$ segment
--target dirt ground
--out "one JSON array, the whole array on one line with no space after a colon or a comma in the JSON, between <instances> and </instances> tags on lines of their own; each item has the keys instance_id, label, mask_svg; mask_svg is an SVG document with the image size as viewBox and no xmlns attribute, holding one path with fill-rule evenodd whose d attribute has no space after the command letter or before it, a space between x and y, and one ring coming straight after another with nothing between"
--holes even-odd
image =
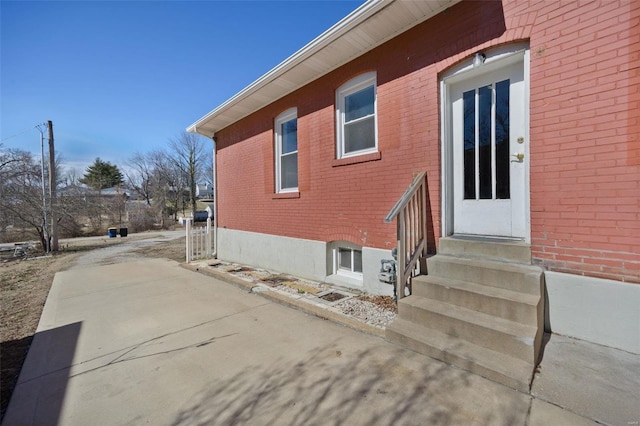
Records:
<instances>
[{"instance_id":1,"label":"dirt ground","mask_svg":"<svg viewBox=\"0 0 640 426\"><path fill-rule=\"evenodd\" d=\"M30 253L26 259L15 259L11 257L4 257L0 259L0 390L1 407L0 418L3 417L40 318L44 304L56 273L71 268L79 257L93 250L146 238L144 234L135 234L126 239L111 239L107 238L68 240L63 243L59 252L47 258L40 253ZM153 245L137 248L128 253L134 256L156 258L169 258L180 262L184 261L185 238L183 237Z\"/></svg>"}]
</instances>

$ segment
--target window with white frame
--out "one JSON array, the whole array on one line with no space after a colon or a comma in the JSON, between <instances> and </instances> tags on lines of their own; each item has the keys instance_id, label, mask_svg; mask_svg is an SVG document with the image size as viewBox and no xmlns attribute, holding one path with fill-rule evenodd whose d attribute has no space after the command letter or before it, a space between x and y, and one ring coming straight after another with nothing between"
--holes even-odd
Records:
<instances>
[{"instance_id":1,"label":"window with white frame","mask_svg":"<svg viewBox=\"0 0 640 426\"><path fill-rule=\"evenodd\" d=\"M335 258L334 262L335 268L335 274L342 275L354 278L362 279L362 253L361 249L350 247L344 247L340 246L335 251Z\"/></svg>"},{"instance_id":2,"label":"window with white frame","mask_svg":"<svg viewBox=\"0 0 640 426\"><path fill-rule=\"evenodd\" d=\"M336 91L337 131L337 158L342 158L376 152L378 147L377 139L376 98L376 72L371 72L357 77L344 84Z\"/></svg>"},{"instance_id":3,"label":"window with white frame","mask_svg":"<svg viewBox=\"0 0 640 426\"><path fill-rule=\"evenodd\" d=\"M276 183L276 191L277 193L298 191L298 154L297 131L297 109L293 108L284 112L277 117L275 121Z\"/></svg>"}]
</instances>

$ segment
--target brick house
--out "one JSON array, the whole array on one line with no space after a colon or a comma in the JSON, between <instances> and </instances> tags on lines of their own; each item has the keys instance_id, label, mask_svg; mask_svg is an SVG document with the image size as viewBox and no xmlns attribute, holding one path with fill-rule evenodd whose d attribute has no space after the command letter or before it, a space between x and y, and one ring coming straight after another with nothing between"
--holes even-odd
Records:
<instances>
[{"instance_id":1,"label":"brick house","mask_svg":"<svg viewBox=\"0 0 640 426\"><path fill-rule=\"evenodd\" d=\"M542 328L640 354L640 3L630 0L590 2L523 1L481 2L453 0L414 2L371 0L233 97L190 126L188 130L212 138L216 150L217 257L381 294L393 294L394 287L378 280L381 260L391 258L390 250L402 243L397 268L422 269L422 275L398 284L399 318L387 331L389 339L511 385L525 389L540 353ZM416 192L409 204L388 217L408 189Z\"/></svg>"}]
</instances>

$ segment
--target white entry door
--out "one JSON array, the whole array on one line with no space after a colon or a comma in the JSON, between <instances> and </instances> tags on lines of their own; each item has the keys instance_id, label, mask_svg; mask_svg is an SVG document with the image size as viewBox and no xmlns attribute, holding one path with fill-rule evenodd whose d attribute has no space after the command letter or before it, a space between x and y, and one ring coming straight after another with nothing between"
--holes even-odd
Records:
<instances>
[{"instance_id":1,"label":"white entry door","mask_svg":"<svg viewBox=\"0 0 640 426\"><path fill-rule=\"evenodd\" d=\"M451 129L453 189L453 225L453 233L458 234L482 235L519 238L528 238L527 213L528 192L526 174L528 170L526 119L526 103L523 61L519 60L499 67L494 66L482 73L471 71L466 78L450 86Z\"/></svg>"}]
</instances>

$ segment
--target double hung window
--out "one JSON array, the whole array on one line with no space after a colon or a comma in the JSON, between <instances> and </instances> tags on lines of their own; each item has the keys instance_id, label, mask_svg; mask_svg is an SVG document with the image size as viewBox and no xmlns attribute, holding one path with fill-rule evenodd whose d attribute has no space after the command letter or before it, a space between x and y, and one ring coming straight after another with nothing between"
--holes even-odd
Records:
<instances>
[{"instance_id":1,"label":"double hung window","mask_svg":"<svg viewBox=\"0 0 640 426\"><path fill-rule=\"evenodd\" d=\"M376 74L372 72L357 77L340 87L336 92L337 130L337 158L341 158L377 152L376 93Z\"/></svg>"},{"instance_id":2,"label":"double hung window","mask_svg":"<svg viewBox=\"0 0 640 426\"><path fill-rule=\"evenodd\" d=\"M298 191L298 154L297 131L297 109L293 108L284 112L277 117L275 121L275 136L276 168L276 193L290 192L294 192Z\"/></svg>"}]
</instances>

